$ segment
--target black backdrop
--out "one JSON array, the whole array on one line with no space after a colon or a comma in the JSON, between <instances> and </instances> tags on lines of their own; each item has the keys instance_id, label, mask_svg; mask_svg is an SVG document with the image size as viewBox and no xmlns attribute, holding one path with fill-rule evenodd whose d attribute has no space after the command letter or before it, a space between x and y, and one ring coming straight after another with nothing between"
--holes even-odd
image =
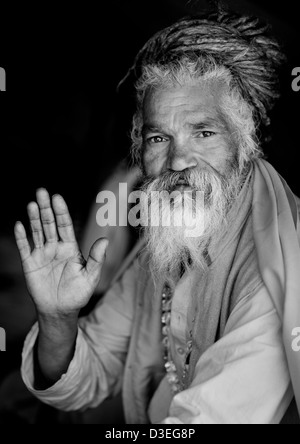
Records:
<instances>
[{"instance_id":1,"label":"black backdrop","mask_svg":"<svg viewBox=\"0 0 300 444\"><path fill-rule=\"evenodd\" d=\"M23 217L24 203L34 197L34 190L40 186L47 186L51 191L64 193L73 211L83 217L90 203L95 197L95 188L108 173L115 162L128 154L129 141L128 136L132 107L132 102L126 91L118 95L114 92L118 81L124 76L137 51L149 36L181 16L206 7L206 1L164 0L112 0L108 2L84 3L66 8L52 4L41 7L17 7L1 16L0 65L7 70L7 93L0 93L1 131L0 189L3 215L9 210L10 218L1 216L1 226L8 226L15 218ZM289 62L282 76L282 86L283 96L273 116L273 143L265 149L269 159L288 181L294 190L300 193L297 177L298 110L300 94L291 90L291 70L300 64L299 50L300 36L295 0L282 3L255 1L227 1L228 4L236 9L260 15L272 24L275 32L285 47Z\"/></svg>"}]
</instances>

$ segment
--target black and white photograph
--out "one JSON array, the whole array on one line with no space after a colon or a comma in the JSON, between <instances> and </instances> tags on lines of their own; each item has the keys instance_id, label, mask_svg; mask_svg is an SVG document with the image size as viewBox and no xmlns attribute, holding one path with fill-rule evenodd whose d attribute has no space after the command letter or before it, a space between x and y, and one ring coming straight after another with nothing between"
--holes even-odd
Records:
<instances>
[{"instance_id":1,"label":"black and white photograph","mask_svg":"<svg viewBox=\"0 0 300 444\"><path fill-rule=\"evenodd\" d=\"M139 440L169 438L200 439L200 424L300 424L300 20L296 1L274 2L263 0L110 0L106 2L48 3L12 5L0 15L0 425L55 425L100 424L103 438Z\"/></svg>"}]
</instances>

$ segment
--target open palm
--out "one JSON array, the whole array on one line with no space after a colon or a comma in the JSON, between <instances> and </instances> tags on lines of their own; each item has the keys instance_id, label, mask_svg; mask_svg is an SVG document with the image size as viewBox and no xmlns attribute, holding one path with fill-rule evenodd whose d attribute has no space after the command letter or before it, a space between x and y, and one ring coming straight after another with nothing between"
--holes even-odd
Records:
<instances>
[{"instance_id":1,"label":"open palm","mask_svg":"<svg viewBox=\"0 0 300 444\"><path fill-rule=\"evenodd\" d=\"M55 195L51 201L48 192L44 189L39 189L37 193L37 203L33 202L28 205L28 212L35 249L31 250L23 224L19 221L15 227L15 236L20 253L24 272L28 289L39 313L49 315L67 315L77 312L87 304L100 280L102 265L104 261L106 247L108 243L106 239L100 239L92 246L88 260L86 262L79 249L75 236L72 221L66 203L61 196Z\"/></svg>"}]
</instances>

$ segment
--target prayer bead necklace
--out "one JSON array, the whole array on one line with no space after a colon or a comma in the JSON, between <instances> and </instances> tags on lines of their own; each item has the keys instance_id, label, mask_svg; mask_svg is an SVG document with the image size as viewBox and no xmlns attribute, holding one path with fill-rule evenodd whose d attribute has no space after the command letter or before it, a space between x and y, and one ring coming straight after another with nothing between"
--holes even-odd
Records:
<instances>
[{"instance_id":1,"label":"prayer bead necklace","mask_svg":"<svg viewBox=\"0 0 300 444\"><path fill-rule=\"evenodd\" d=\"M170 345L169 338L170 330L171 314L172 296L172 291L168 284L165 284L162 295L162 333L163 339L162 341L164 349L164 359L165 363L166 375L168 381L171 387L172 393L174 394L178 393L184 389L186 380L188 374L189 364L190 355L192 350L192 342L193 326L189 331L189 336L186 349L183 369L182 376L181 380L179 379L176 367L171 355ZM194 325L195 317L192 322Z\"/></svg>"}]
</instances>

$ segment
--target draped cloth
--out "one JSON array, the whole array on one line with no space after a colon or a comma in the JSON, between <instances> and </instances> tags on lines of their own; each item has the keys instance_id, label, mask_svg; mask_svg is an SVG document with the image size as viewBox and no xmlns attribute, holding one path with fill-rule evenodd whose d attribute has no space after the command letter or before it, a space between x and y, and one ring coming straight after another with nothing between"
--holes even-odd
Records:
<instances>
[{"instance_id":1,"label":"draped cloth","mask_svg":"<svg viewBox=\"0 0 300 444\"><path fill-rule=\"evenodd\" d=\"M300 353L292 350L292 333L295 328L300 326L300 242L299 217L296 198L286 183L269 163L263 160L256 161L253 195L253 223L254 237L258 259L259 267L264 283L272 299L282 321L282 333L291 379L299 413L300 413Z\"/></svg>"},{"instance_id":2,"label":"draped cloth","mask_svg":"<svg viewBox=\"0 0 300 444\"><path fill-rule=\"evenodd\" d=\"M202 279L201 274L195 277L195 284L191 297L195 300L191 307L199 306L193 339L194 343L190 362L189 375L186 388L192 384L195 368L202 354L223 334L226 323L234 307L248 291L255 291L256 286L264 284L272 300L282 322L282 334L294 392L298 407L300 412L300 354L292 350L293 329L300 326L300 232L296 198L286 183L267 161L260 159L253 162L253 168L231 212L231 221L230 228L224 238L212 244L209 249L212 261L212 269L216 267L217 273L208 273L208 276L213 274L217 277L210 282ZM147 255L142 255L141 260L145 259L144 276L141 270L141 280L149 283L149 288L142 297L147 302L155 290L147 269ZM144 243L142 239L117 275L118 278L130 264L139 250L143 249ZM163 403L159 393L164 393L166 414L172 398L168 397L166 391L158 389L154 396L159 396L159 403ZM136 379L143 378L149 369L142 366L136 371ZM132 346L133 351L139 350L138 342L141 335L137 334ZM153 325L155 329L152 333L148 330L150 337L159 339L156 331L159 319ZM146 314L141 309L137 316L141 324ZM155 341L150 345L159 351L160 343ZM159 316L159 310L152 312L152 317ZM164 384L165 377L160 384ZM218 262L217 256L221 257Z\"/></svg>"},{"instance_id":3,"label":"draped cloth","mask_svg":"<svg viewBox=\"0 0 300 444\"><path fill-rule=\"evenodd\" d=\"M267 161L260 159L254 162L254 177L251 183L251 195L250 210L252 221L251 225L248 210L250 189L242 191L231 217L233 224L230 231L234 230L240 235L229 242L224 252L223 265L219 268L220 272L217 278L222 280L223 291L215 287L213 293L209 291L210 284L206 287L201 305L200 316L197 321L195 334L196 342L191 357L189 380L189 386L192 382L194 370L199 359L208 347L221 335L231 311L241 298L240 293L248 283L248 278L243 271L237 292L236 287L229 282L234 282L239 274L234 269L244 262L244 258L249 257L244 248L249 248L250 234L253 236L259 273L282 322L282 334L290 373L297 405L300 413L300 352L293 351L292 346L293 337L292 333L295 328L300 326L300 244L299 218L296 198L286 183ZM227 280L223 279L225 270L231 260L233 264L228 269ZM237 251L234 255L228 250ZM244 201L241 206L241 196ZM249 276L253 277L253 271ZM201 294L196 290L197 295Z\"/></svg>"}]
</instances>

